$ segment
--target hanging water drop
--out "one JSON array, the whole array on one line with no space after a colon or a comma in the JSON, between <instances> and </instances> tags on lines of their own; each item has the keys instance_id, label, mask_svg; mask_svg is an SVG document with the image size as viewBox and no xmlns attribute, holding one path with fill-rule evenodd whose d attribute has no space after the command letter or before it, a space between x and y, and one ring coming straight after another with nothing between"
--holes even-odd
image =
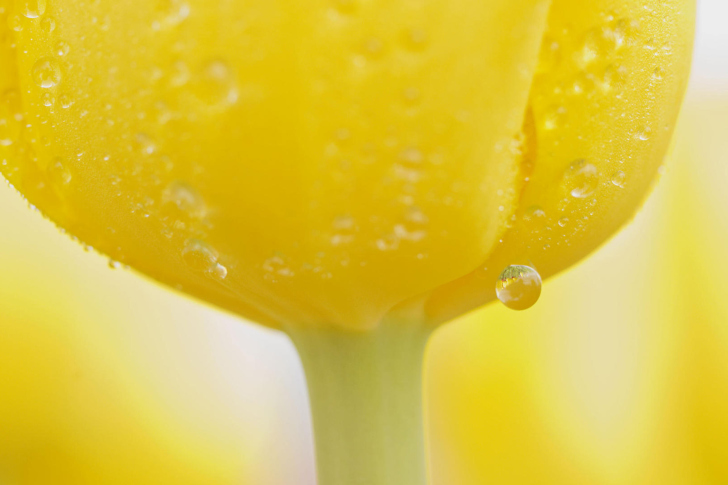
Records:
<instances>
[{"instance_id":1,"label":"hanging water drop","mask_svg":"<svg viewBox=\"0 0 728 485\"><path fill-rule=\"evenodd\" d=\"M507 307L513 310L525 310L533 306L539 299L541 292L542 282L539 273L534 269L528 266L520 265L510 265L500 275L496 283L496 293L499 300Z\"/></svg>"}]
</instances>

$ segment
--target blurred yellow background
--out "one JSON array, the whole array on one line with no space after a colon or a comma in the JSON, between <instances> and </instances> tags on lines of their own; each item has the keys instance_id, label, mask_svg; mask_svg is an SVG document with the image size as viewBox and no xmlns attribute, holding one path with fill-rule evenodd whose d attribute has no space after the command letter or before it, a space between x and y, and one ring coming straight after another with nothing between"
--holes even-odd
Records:
<instances>
[{"instance_id":1,"label":"blurred yellow background","mask_svg":"<svg viewBox=\"0 0 728 485\"><path fill-rule=\"evenodd\" d=\"M507 484L683 485L728 483L728 202L728 39L720 22L728 13L724 0L705 0L701 7L695 77L684 110L675 150L655 191L633 224L583 264L546 283L540 304L528 312L514 313L497 306L488 307L442 329L431 347L427 379L433 478L436 485ZM303 377L291 345L280 336L240 322L156 286L128 271L108 269L105 259L86 252L23 203L19 196L3 185L0 189L0 483L10 485L202 484L313 485L314 481L312 442Z\"/></svg>"},{"instance_id":2,"label":"blurred yellow background","mask_svg":"<svg viewBox=\"0 0 728 485\"><path fill-rule=\"evenodd\" d=\"M518 484L691 485L728 483L728 297L728 193L728 138L728 97L694 94L685 106L680 139L657 189L633 224L582 265L548 282L538 306L526 313L513 313L501 307L490 307L444 329L432 348L429 392L437 483L480 484Z\"/></svg>"}]
</instances>

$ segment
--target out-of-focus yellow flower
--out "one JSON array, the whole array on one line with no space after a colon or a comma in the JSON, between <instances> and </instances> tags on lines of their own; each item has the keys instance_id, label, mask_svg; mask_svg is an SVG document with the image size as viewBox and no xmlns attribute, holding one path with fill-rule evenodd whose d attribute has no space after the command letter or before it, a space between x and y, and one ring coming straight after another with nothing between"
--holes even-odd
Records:
<instances>
[{"instance_id":1,"label":"out-of-focus yellow flower","mask_svg":"<svg viewBox=\"0 0 728 485\"><path fill-rule=\"evenodd\" d=\"M728 231L725 159L728 147L724 131L728 123L728 98L697 94L686 104L677 148L655 197L636 222L599 254L574 271L555 279L545 289L547 296L539 306L524 315L497 308L486 309L443 331L433 346L429 375L435 483L482 484L553 484L638 485L657 483L668 485L727 483L728 477L728 307L726 303L728 264Z\"/></svg>"},{"instance_id":2,"label":"out-of-focus yellow flower","mask_svg":"<svg viewBox=\"0 0 728 485\"><path fill-rule=\"evenodd\" d=\"M243 343L231 347L224 345L231 337L242 338L235 322L224 322L207 311L161 289L142 284L134 274L119 271L113 275L100 258L86 254L25 205L12 190L4 186L0 188L0 380L0 483L11 485L172 485L192 485L257 483L284 484L300 479L310 468L307 454L298 454L307 434L287 438L288 447L278 447L281 435L297 430L288 424L295 412L279 374L289 369L275 362L281 350L268 344L267 354L253 350L252 342L265 346L267 341L249 334L250 348ZM283 460L288 466L283 468L273 465Z\"/></svg>"}]
</instances>

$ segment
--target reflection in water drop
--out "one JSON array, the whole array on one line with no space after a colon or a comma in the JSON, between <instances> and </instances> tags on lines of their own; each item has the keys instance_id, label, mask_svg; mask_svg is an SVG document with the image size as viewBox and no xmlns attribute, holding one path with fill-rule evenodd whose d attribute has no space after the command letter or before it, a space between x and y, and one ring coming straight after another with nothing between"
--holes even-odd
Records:
<instances>
[{"instance_id":1,"label":"reflection in water drop","mask_svg":"<svg viewBox=\"0 0 728 485\"><path fill-rule=\"evenodd\" d=\"M521 265L510 265L500 275L496 284L496 293L499 300L507 307L514 310L525 310L533 306L538 300L541 294L542 281L540 276L536 270L530 267Z\"/></svg>"}]
</instances>

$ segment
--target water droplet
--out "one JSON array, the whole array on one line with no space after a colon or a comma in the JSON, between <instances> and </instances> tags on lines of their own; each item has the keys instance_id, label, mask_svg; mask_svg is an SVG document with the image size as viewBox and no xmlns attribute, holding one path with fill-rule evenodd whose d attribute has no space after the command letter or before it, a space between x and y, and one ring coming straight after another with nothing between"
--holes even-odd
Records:
<instances>
[{"instance_id":1,"label":"water droplet","mask_svg":"<svg viewBox=\"0 0 728 485\"><path fill-rule=\"evenodd\" d=\"M227 64L221 61L217 60L211 62L204 66L197 82L195 92L199 99L211 107L225 107L233 105L237 102L239 95L234 77Z\"/></svg>"},{"instance_id":2,"label":"water droplet","mask_svg":"<svg viewBox=\"0 0 728 485\"><path fill-rule=\"evenodd\" d=\"M157 7L157 19L152 22L152 29L156 31L160 30L163 28L170 28L180 24L189 17L191 10L189 4L182 0L158 0Z\"/></svg>"},{"instance_id":3,"label":"water droplet","mask_svg":"<svg viewBox=\"0 0 728 485\"><path fill-rule=\"evenodd\" d=\"M61 104L62 108L66 109L69 108L73 105L73 101L71 97L70 96L66 94L62 94L59 99L59 100Z\"/></svg>"},{"instance_id":4,"label":"water droplet","mask_svg":"<svg viewBox=\"0 0 728 485\"><path fill-rule=\"evenodd\" d=\"M274 256L267 259L263 264L263 268L266 273L264 277L267 281L275 282L279 281L279 277L291 278L295 276L294 271L286 265L285 260L280 256Z\"/></svg>"},{"instance_id":5,"label":"water droplet","mask_svg":"<svg viewBox=\"0 0 728 485\"><path fill-rule=\"evenodd\" d=\"M540 276L536 270L530 267L521 265L510 265L500 275L496 284L496 293L499 300L507 307L514 310L525 310L533 306L538 300L541 294L542 281Z\"/></svg>"},{"instance_id":6,"label":"water droplet","mask_svg":"<svg viewBox=\"0 0 728 485\"><path fill-rule=\"evenodd\" d=\"M59 64L55 59L49 57L45 57L38 60L33 66L32 71L33 80L39 87L47 89L55 86L61 81L61 72Z\"/></svg>"},{"instance_id":7,"label":"water droplet","mask_svg":"<svg viewBox=\"0 0 728 485\"><path fill-rule=\"evenodd\" d=\"M144 133L139 133L135 135L135 140L139 148L144 155L151 155L155 153L157 149L157 147L153 139L148 135Z\"/></svg>"},{"instance_id":8,"label":"water droplet","mask_svg":"<svg viewBox=\"0 0 728 485\"><path fill-rule=\"evenodd\" d=\"M24 0L23 2L22 11L23 15L28 18L36 18L41 16L45 13L46 9L46 0Z\"/></svg>"},{"instance_id":9,"label":"water droplet","mask_svg":"<svg viewBox=\"0 0 728 485\"><path fill-rule=\"evenodd\" d=\"M343 215L335 218L332 224L335 233L331 236L330 241L333 246L338 246L350 243L354 241L356 232L356 222L354 218L348 215Z\"/></svg>"},{"instance_id":10,"label":"water droplet","mask_svg":"<svg viewBox=\"0 0 728 485\"><path fill-rule=\"evenodd\" d=\"M205 242L197 239L191 239L186 241L182 254L183 259L190 269L204 274L215 279L224 279L227 275L227 268L218 262L219 255L216 250Z\"/></svg>"},{"instance_id":11,"label":"water droplet","mask_svg":"<svg viewBox=\"0 0 728 485\"><path fill-rule=\"evenodd\" d=\"M612 175L611 179L611 183L616 186L620 188L625 188L626 176L625 172L621 171L617 171Z\"/></svg>"},{"instance_id":12,"label":"water droplet","mask_svg":"<svg viewBox=\"0 0 728 485\"><path fill-rule=\"evenodd\" d=\"M400 240L393 234L377 239L375 243L377 249L384 252L389 251L394 251L399 248Z\"/></svg>"},{"instance_id":13,"label":"water droplet","mask_svg":"<svg viewBox=\"0 0 728 485\"><path fill-rule=\"evenodd\" d=\"M218 253L205 242L195 239L191 239L186 242L182 254L183 258L188 266L193 270L203 272L217 264Z\"/></svg>"},{"instance_id":14,"label":"water droplet","mask_svg":"<svg viewBox=\"0 0 728 485\"><path fill-rule=\"evenodd\" d=\"M71 173L66 166L65 166L60 158L55 158L49 165L47 169L48 176L52 183L60 187L68 185L71 181L72 177Z\"/></svg>"},{"instance_id":15,"label":"water droplet","mask_svg":"<svg viewBox=\"0 0 728 485\"><path fill-rule=\"evenodd\" d=\"M56 46L56 52L58 56L64 56L68 54L70 50L70 46L66 42L60 41Z\"/></svg>"},{"instance_id":16,"label":"water droplet","mask_svg":"<svg viewBox=\"0 0 728 485\"><path fill-rule=\"evenodd\" d=\"M17 15L10 15L7 20L8 26L11 30L17 32L21 32L23 29L23 22L21 17Z\"/></svg>"},{"instance_id":17,"label":"water droplet","mask_svg":"<svg viewBox=\"0 0 728 485\"><path fill-rule=\"evenodd\" d=\"M123 264L119 262L112 259L109 259L107 264L109 268L114 270L122 268Z\"/></svg>"},{"instance_id":18,"label":"water droplet","mask_svg":"<svg viewBox=\"0 0 728 485\"><path fill-rule=\"evenodd\" d=\"M545 130L553 130L559 127L565 120L567 111L565 107L561 106L556 106L549 109L544 115L543 122L543 126Z\"/></svg>"},{"instance_id":19,"label":"water droplet","mask_svg":"<svg viewBox=\"0 0 728 485\"><path fill-rule=\"evenodd\" d=\"M558 221L558 225L563 228L567 226L569 222L569 219L567 218L562 218Z\"/></svg>"},{"instance_id":20,"label":"water droplet","mask_svg":"<svg viewBox=\"0 0 728 485\"><path fill-rule=\"evenodd\" d=\"M218 262L215 266L209 269L206 274L214 279L223 280L227 277L228 269L224 266L219 263Z\"/></svg>"},{"instance_id":21,"label":"water droplet","mask_svg":"<svg viewBox=\"0 0 728 485\"><path fill-rule=\"evenodd\" d=\"M207 213L206 205L201 195L192 187L186 183L180 181L176 181L169 184L162 195L162 201L166 204L172 204L183 213L194 219L203 219Z\"/></svg>"},{"instance_id":22,"label":"water droplet","mask_svg":"<svg viewBox=\"0 0 728 485\"><path fill-rule=\"evenodd\" d=\"M562 184L565 190L574 198L585 198L592 194L597 188L599 180L599 174L596 167L584 159L578 159L571 163L564 173Z\"/></svg>"},{"instance_id":23,"label":"water droplet","mask_svg":"<svg viewBox=\"0 0 728 485\"><path fill-rule=\"evenodd\" d=\"M190 79L191 75L190 70L187 64L183 61L180 60L173 63L170 78L170 83L174 86L182 86L188 83Z\"/></svg>"},{"instance_id":24,"label":"water droplet","mask_svg":"<svg viewBox=\"0 0 728 485\"><path fill-rule=\"evenodd\" d=\"M665 70L660 67L656 67L652 74L652 79L656 81L660 81L664 79L665 72L663 71Z\"/></svg>"},{"instance_id":25,"label":"water droplet","mask_svg":"<svg viewBox=\"0 0 728 485\"><path fill-rule=\"evenodd\" d=\"M525 211L523 216L524 220L531 223L540 222L545 223L546 218L546 214L544 210L539 206L531 206Z\"/></svg>"},{"instance_id":26,"label":"water droplet","mask_svg":"<svg viewBox=\"0 0 728 485\"><path fill-rule=\"evenodd\" d=\"M42 19L41 24L41 28L47 33L51 33L55 30L56 26L56 23L54 19L50 17L46 17Z\"/></svg>"},{"instance_id":27,"label":"water droplet","mask_svg":"<svg viewBox=\"0 0 728 485\"><path fill-rule=\"evenodd\" d=\"M418 149L414 148L408 148L400 153L400 159L404 162L415 165L420 164L423 160L423 156L422 152Z\"/></svg>"},{"instance_id":28,"label":"water droplet","mask_svg":"<svg viewBox=\"0 0 728 485\"><path fill-rule=\"evenodd\" d=\"M650 128L646 126L641 126L637 131L635 136L641 141L645 141L649 140L651 134L651 130Z\"/></svg>"},{"instance_id":29,"label":"water droplet","mask_svg":"<svg viewBox=\"0 0 728 485\"><path fill-rule=\"evenodd\" d=\"M41 96L41 98L42 104L47 107L51 107L55 104L55 99L51 93L47 92Z\"/></svg>"}]
</instances>

